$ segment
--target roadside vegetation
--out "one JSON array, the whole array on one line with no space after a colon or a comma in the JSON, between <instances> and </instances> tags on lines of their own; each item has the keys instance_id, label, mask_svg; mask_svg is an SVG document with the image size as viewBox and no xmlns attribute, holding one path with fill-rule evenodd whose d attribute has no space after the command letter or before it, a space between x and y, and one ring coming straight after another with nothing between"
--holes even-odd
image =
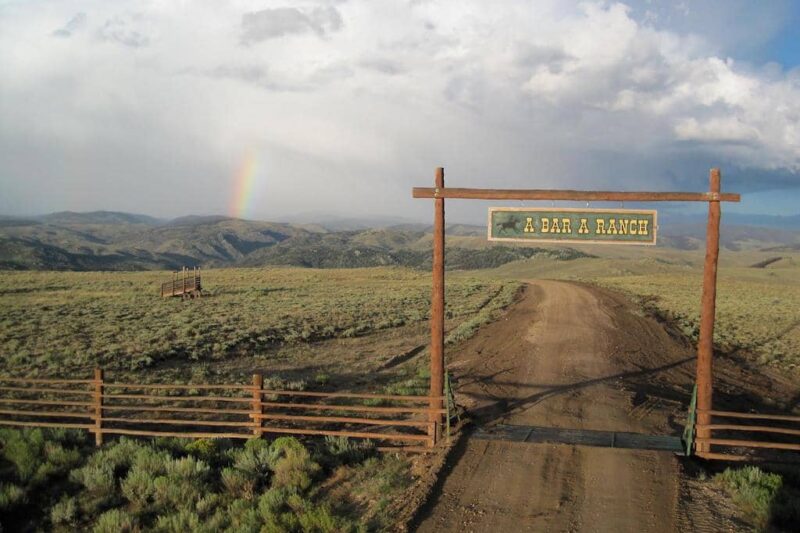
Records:
<instances>
[{"instance_id":1,"label":"roadside vegetation","mask_svg":"<svg viewBox=\"0 0 800 533\"><path fill-rule=\"evenodd\" d=\"M92 531L98 533L149 531L176 533L191 532L336 532L385 530L395 523L398 503L391 497L413 483L407 458L376 453L371 443L332 438L307 446L292 437L250 440L243 444L220 440L155 439L151 441L120 439L95 450L83 433L59 430L28 429L24 430L2 429L0 435L0 518L3 531Z\"/></svg>"},{"instance_id":2,"label":"roadside vegetation","mask_svg":"<svg viewBox=\"0 0 800 533\"><path fill-rule=\"evenodd\" d=\"M793 531L800 522L800 492L788 484L789 478L793 476L796 481L800 481L800 474L797 469L782 472L783 476L777 473L772 473L755 466L747 466L740 468L728 468L713 477L713 482L724 490L731 499L741 510L745 518L753 524L758 531L768 531L776 529L783 531Z\"/></svg>"},{"instance_id":3,"label":"roadside vegetation","mask_svg":"<svg viewBox=\"0 0 800 533\"><path fill-rule=\"evenodd\" d=\"M797 268L789 269L722 268L719 272L714 342L717 349L729 353L739 352L758 363L800 372L800 282ZM660 313L682 329L684 334L696 341L699 333L700 296L703 276L696 270L691 272L607 277L596 277L595 281L604 286L620 290L633 296L647 307Z\"/></svg>"},{"instance_id":4,"label":"roadside vegetation","mask_svg":"<svg viewBox=\"0 0 800 533\"><path fill-rule=\"evenodd\" d=\"M0 373L19 375L86 375L95 364L113 371L135 372L162 364L224 363L237 358L268 357L277 347L301 345L331 339L348 339L412 324L423 324L429 317L430 275L399 268L320 270L288 268L208 270L202 274L207 297L189 302L158 297L159 284L172 278L169 272L112 273L108 272L0 272ZM462 339L513 298L519 284L512 282L476 280L461 276L447 280L448 321L456 330L454 340Z\"/></svg>"},{"instance_id":5,"label":"roadside vegetation","mask_svg":"<svg viewBox=\"0 0 800 533\"><path fill-rule=\"evenodd\" d=\"M159 284L172 278L171 272L0 272L0 374L31 377L90 377L93 366L102 366L114 379L148 383L246 383L253 371L263 373L266 387L280 389L347 390L406 395L427 395L430 372L417 360L427 344L431 274L400 268L324 270L277 268L204 270L205 298L187 301L159 297ZM0 523L4 531L182 532L187 531L334 532L390 530L413 506L415 475L425 476L430 465L411 456L377 453L371 442L342 439L256 439L243 444L226 440L114 439L97 450L86 432L34 429L24 430L0 429ZM462 342L514 300L520 285L513 281L476 280L466 273L447 277L447 343Z\"/></svg>"}]
</instances>

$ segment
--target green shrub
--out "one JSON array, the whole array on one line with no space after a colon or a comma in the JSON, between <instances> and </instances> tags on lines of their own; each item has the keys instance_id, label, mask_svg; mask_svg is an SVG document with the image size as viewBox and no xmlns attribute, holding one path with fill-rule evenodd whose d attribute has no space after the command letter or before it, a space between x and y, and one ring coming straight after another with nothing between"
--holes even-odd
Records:
<instances>
[{"instance_id":1,"label":"green shrub","mask_svg":"<svg viewBox=\"0 0 800 533\"><path fill-rule=\"evenodd\" d=\"M133 467L129 472L125 479L121 482L121 491L124 497L135 506L142 509L152 502L155 494L155 479L152 474L144 470Z\"/></svg>"},{"instance_id":2,"label":"green shrub","mask_svg":"<svg viewBox=\"0 0 800 533\"><path fill-rule=\"evenodd\" d=\"M95 461L71 472L70 477L71 480L82 485L91 494L97 496L110 495L114 493L116 486L116 482L113 470L112 465Z\"/></svg>"},{"instance_id":3,"label":"green shrub","mask_svg":"<svg viewBox=\"0 0 800 533\"><path fill-rule=\"evenodd\" d=\"M125 498L139 508L144 508L153 501L155 493L155 479L159 476L164 475L167 470L167 464L172 460L168 452L154 449L148 446L137 450L127 475L120 484L122 493Z\"/></svg>"},{"instance_id":4,"label":"green shrub","mask_svg":"<svg viewBox=\"0 0 800 533\"><path fill-rule=\"evenodd\" d=\"M58 442L46 442L44 446L44 456L45 460L55 466L58 472L62 473L75 467L81 462L82 456L80 450L73 448L68 449Z\"/></svg>"},{"instance_id":5,"label":"green shrub","mask_svg":"<svg viewBox=\"0 0 800 533\"><path fill-rule=\"evenodd\" d=\"M51 520L54 525L72 525L76 521L78 509L75 497L68 496L63 498L52 507L50 514Z\"/></svg>"},{"instance_id":6,"label":"green shrub","mask_svg":"<svg viewBox=\"0 0 800 533\"><path fill-rule=\"evenodd\" d=\"M215 462L218 457L219 447L215 439L200 439L196 440L190 441L185 445L184 449L187 453L199 459L201 459L209 463Z\"/></svg>"},{"instance_id":7,"label":"green shrub","mask_svg":"<svg viewBox=\"0 0 800 533\"><path fill-rule=\"evenodd\" d=\"M238 499L232 502L228 509L228 515L230 523L228 531L238 533L259 533L261 526L261 521L258 514L254 508L252 502L246 500Z\"/></svg>"},{"instance_id":8,"label":"green shrub","mask_svg":"<svg viewBox=\"0 0 800 533\"><path fill-rule=\"evenodd\" d=\"M166 462L166 473L169 478L173 480L202 485L206 481L210 474L210 469L209 464L190 456L171 460Z\"/></svg>"},{"instance_id":9,"label":"green shrub","mask_svg":"<svg viewBox=\"0 0 800 533\"><path fill-rule=\"evenodd\" d=\"M166 462L165 475L156 477L153 481L153 491L152 498L154 503L161 508L175 508L180 509L192 506L207 492L207 484L210 473L210 468L208 464L190 456L177 459L171 459Z\"/></svg>"},{"instance_id":10,"label":"green shrub","mask_svg":"<svg viewBox=\"0 0 800 533\"><path fill-rule=\"evenodd\" d=\"M243 496L247 492L255 492L268 484L273 458L273 451L268 441L261 439L249 439L243 448L232 452L234 463L232 468L223 470L223 484L235 497Z\"/></svg>"},{"instance_id":11,"label":"green shrub","mask_svg":"<svg viewBox=\"0 0 800 533\"><path fill-rule=\"evenodd\" d=\"M369 440L356 440L341 436L326 436L325 441L324 449L326 456L332 460L333 465L348 464L358 463L375 454L375 447L373 442Z\"/></svg>"},{"instance_id":12,"label":"green shrub","mask_svg":"<svg viewBox=\"0 0 800 533\"><path fill-rule=\"evenodd\" d=\"M188 510L182 510L175 513L161 516L157 519L154 530L160 533L178 533L197 532L202 530L200 517L195 513Z\"/></svg>"},{"instance_id":13,"label":"green shrub","mask_svg":"<svg viewBox=\"0 0 800 533\"><path fill-rule=\"evenodd\" d=\"M295 439L278 442L283 439L278 439L272 444L276 449L272 449L273 461L272 465L273 475L273 486L279 488L283 487L293 492L302 492L310 487L314 476L320 471L320 466L312 460L307 449Z\"/></svg>"},{"instance_id":14,"label":"green shrub","mask_svg":"<svg viewBox=\"0 0 800 533\"><path fill-rule=\"evenodd\" d=\"M24 489L12 483L0 483L0 510L8 510L25 501L26 497L26 494Z\"/></svg>"},{"instance_id":15,"label":"green shrub","mask_svg":"<svg viewBox=\"0 0 800 533\"><path fill-rule=\"evenodd\" d=\"M138 532L139 528L135 517L123 510L119 509L112 509L100 515L92 528L93 533L129 533Z\"/></svg>"},{"instance_id":16,"label":"green shrub","mask_svg":"<svg viewBox=\"0 0 800 533\"><path fill-rule=\"evenodd\" d=\"M770 512L775 498L782 486L782 479L779 475L765 472L754 466L747 466L740 469L726 468L724 472L715 476L714 480L721 484L730 495L735 503L742 508L746 515L750 516L759 527L766 527L770 517Z\"/></svg>"},{"instance_id":17,"label":"green shrub","mask_svg":"<svg viewBox=\"0 0 800 533\"><path fill-rule=\"evenodd\" d=\"M288 449L299 450L305 449L302 443L295 438L288 436L276 438L271 444L268 444L270 452L270 461L273 463L283 456Z\"/></svg>"},{"instance_id":18,"label":"green shrub","mask_svg":"<svg viewBox=\"0 0 800 533\"><path fill-rule=\"evenodd\" d=\"M124 474L131 465L141 449L146 449L149 445L122 437L121 439L97 452L90 457L89 464L103 464L109 466L116 477Z\"/></svg>"},{"instance_id":19,"label":"green shrub","mask_svg":"<svg viewBox=\"0 0 800 533\"><path fill-rule=\"evenodd\" d=\"M3 457L13 465L17 479L25 483L32 480L43 461L44 435L42 429L27 429L23 430L3 429L0 433L0 439L3 443L2 450Z\"/></svg>"},{"instance_id":20,"label":"green shrub","mask_svg":"<svg viewBox=\"0 0 800 533\"><path fill-rule=\"evenodd\" d=\"M265 520L269 517L279 514L286 506L289 493L286 489L280 488L271 488L259 497L258 508L259 512Z\"/></svg>"},{"instance_id":21,"label":"green shrub","mask_svg":"<svg viewBox=\"0 0 800 533\"><path fill-rule=\"evenodd\" d=\"M337 518L326 504L317 506L310 505L299 515L299 523L304 533L341 533L355 530L355 525L342 518Z\"/></svg>"},{"instance_id":22,"label":"green shrub","mask_svg":"<svg viewBox=\"0 0 800 533\"><path fill-rule=\"evenodd\" d=\"M245 472L236 468L228 467L223 469L221 476L222 483L226 490L235 498L252 499L255 493L256 487L256 480L252 476Z\"/></svg>"},{"instance_id":23,"label":"green shrub","mask_svg":"<svg viewBox=\"0 0 800 533\"><path fill-rule=\"evenodd\" d=\"M195 509L199 516L204 517L210 517L218 510L222 502L222 496L213 492L202 497L195 505Z\"/></svg>"},{"instance_id":24,"label":"green shrub","mask_svg":"<svg viewBox=\"0 0 800 533\"><path fill-rule=\"evenodd\" d=\"M152 446L156 449L168 451L173 455L183 455L185 452L185 448L188 444L187 440L175 437L157 437L152 440Z\"/></svg>"},{"instance_id":25,"label":"green shrub","mask_svg":"<svg viewBox=\"0 0 800 533\"><path fill-rule=\"evenodd\" d=\"M175 484L166 476L159 476L153 480L153 494L152 498L155 505L161 509L167 509L191 505L191 494L184 495L183 491L183 487Z\"/></svg>"},{"instance_id":26,"label":"green shrub","mask_svg":"<svg viewBox=\"0 0 800 533\"><path fill-rule=\"evenodd\" d=\"M172 458L167 451L159 450L150 447L139 449L131 462L131 470L136 470L148 473L152 476L160 475L165 473L167 469L167 464Z\"/></svg>"}]
</instances>

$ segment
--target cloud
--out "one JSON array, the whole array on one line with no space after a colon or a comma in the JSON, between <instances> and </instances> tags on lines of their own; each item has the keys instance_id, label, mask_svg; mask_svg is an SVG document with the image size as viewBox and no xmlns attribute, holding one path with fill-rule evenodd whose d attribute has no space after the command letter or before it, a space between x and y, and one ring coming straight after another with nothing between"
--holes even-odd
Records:
<instances>
[{"instance_id":1,"label":"cloud","mask_svg":"<svg viewBox=\"0 0 800 533\"><path fill-rule=\"evenodd\" d=\"M64 26L54 31L52 35L56 37L66 38L70 37L74 33L82 29L86 26L87 16L85 12L79 12L72 17Z\"/></svg>"},{"instance_id":2,"label":"cloud","mask_svg":"<svg viewBox=\"0 0 800 533\"><path fill-rule=\"evenodd\" d=\"M115 16L107 20L99 30L97 34L100 39L105 41L114 42L130 48L139 48L149 45L150 39L134 26L142 21L142 17L137 15L130 16Z\"/></svg>"},{"instance_id":3,"label":"cloud","mask_svg":"<svg viewBox=\"0 0 800 533\"><path fill-rule=\"evenodd\" d=\"M207 75L218 78L224 78L235 79L261 86L268 86L268 69L264 66L257 65L239 66L231 66L223 65L215 68L207 72Z\"/></svg>"},{"instance_id":4,"label":"cloud","mask_svg":"<svg viewBox=\"0 0 800 533\"><path fill-rule=\"evenodd\" d=\"M692 3L689 14L673 8L654 9L650 3L566 2L557 0L488 2L418 2L274 3L257 12L235 3L151 3L143 12L139 2L87 2L83 22L72 25L76 9L62 1L44 15L35 2L17 3L0 14L0 168L0 212L111 208L165 215L223 211L244 153L257 153L261 172L254 188L253 218L276 218L299 209L428 217L429 204L410 199L410 187L431 183L433 167L444 165L450 185L543 188L702 190L709 166L722 165L725 189L743 192L800 187L800 70L747 59L747 42L693 30L703 24L686 20L721 10L705 2ZM768 20L756 26L776 32L785 10L754 2L741 20L729 16L725 33L748 36L760 48L766 36L749 31L747 18ZM154 197L148 189L190 187L198 193L178 199ZM50 39L53 27L71 32L72 39ZM447 209L456 217L474 208L455 203ZM75 39L76 30L96 39ZM299 186L315 193L301 196Z\"/></svg>"},{"instance_id":5,"label":"cloud","mask_svg":"<svg viewBox=\"0 0 800 533\"><path fill-rule=\"evenodd\" d=\"M739 118L724 118L714 117L700 123L696 118L689 117L677 120L674 129L677 139L687 141L730 143L736 144L738 143L747 144L761 141L758 128L744 124Z\"/></svg>"},{"instance_id":6,"label":"cloud","mask_svg":"<svg viewBox=\"0 0 800 533\"><path fill-rule=\"evenodd\" d=\"M619 113L634 114L639 122L657 124L666 127L676 141L698 141L711 145L718 143L725 148L726 157L736 159L738 163L800 171L800 148L796 142L800 125L800 86L796 75L791 74L773 80L730 59L697 56L692 53L692 44L678 36L637 24L630 16L627 6L616 4L606 8L595 5L586 5L582 16L569 23L556 41L563 54L554 61L532 62L530 76L521 86L531 99L545 102L551 108L581 109L586 113L603 112L611 125L615 122ZM731 143L740 145L740 149L730 147Z\"/></svg>"},{"instance_id":7,"label":"cloud","mask_svg":"<svg viewBox=\"0 0 800 533\"><path fill-rule=\"evenodd\" d=\"M340 30L343 24L342 18L336 7L328 6L326 7L318 7L310 10L287 7L268 9L242 14L241 25L242 30L241 39L242 44L249 45L293 34L312 32L321 37L328 33Z\"/></svg>"},{"instance_id":8,"label":"cloud","mask_svg":"<svg viewBox=\"0 0 800 533\"><path fill-rule=\"evenodd\" d=\"M400 62L388 57L369 57L363 59L359 62L359 66L366 69L388 75L397 75L402 73L406 70L400 63Z\"/></svg>"}]
</instances>

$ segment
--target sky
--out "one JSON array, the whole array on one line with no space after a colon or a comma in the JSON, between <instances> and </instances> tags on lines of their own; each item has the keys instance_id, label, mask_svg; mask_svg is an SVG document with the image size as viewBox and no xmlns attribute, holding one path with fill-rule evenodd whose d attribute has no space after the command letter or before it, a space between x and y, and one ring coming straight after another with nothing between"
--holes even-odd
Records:
<instances>
[{"instance_id":1,"label":"sky","mask_svg":"<svg viewBox=\"0 0 800 533\"><path fill-rule=\"evenodd\" d=\"M118 210L167 217L195 214L220 214L260 220L282 220L305 215L368 216L428 220L432 211L431 200L412 200L411 187L432 185L436 166L444 167L448 186L506 188L562 188L616 190L706 190L710 167L721 166L724 190L743 193L742 203L723 207L740 213L800 214L800 2L775 0L583 2L535 1L138 1L0 0L0 214L27 215L58 211ZM488 204L452 201L447 206L449 220L482 221Z\"/></svg>"}]
</instances>

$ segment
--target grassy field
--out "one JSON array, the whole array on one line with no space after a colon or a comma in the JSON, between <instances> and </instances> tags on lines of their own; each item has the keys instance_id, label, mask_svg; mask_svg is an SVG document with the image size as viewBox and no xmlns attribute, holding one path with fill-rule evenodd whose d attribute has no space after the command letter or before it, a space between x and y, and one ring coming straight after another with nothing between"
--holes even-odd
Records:
<instances>
[{"instance_id":1,"label":"grassy field","mask_svg":"<svg viewBox=\"0 0 800 533\"><path fill-rule=\"evenodd\" d=\"M714 339L716 347L726 352L738 351L751 355L761 364L770 364L800 371L800 290L799 269L775 269L727 268L719 272L717 314ZM662 311L692 339L697 339L699 332L699 288L703 282L701 274L693 272L684 274L667 274L615 277L598 277L593 279L599 284L625 292Z\"/></svg>"},{"instance_id":2,"label":"grassy field","mask_svg":"<svg viewBox=\"0 0 800 533\"><path fill-rule=\"evenodd\" d=\"M205 299L186 302L158 297L159 282L170 279L170 273L0 272L0 374L88 376L95 365L104 366L115 378L134 375L139 382L246 381L253 370L274 375L300 388L356 389L403 394L425 394L428 376L421 356L428 341L430 274L399 268L331 270L270 268L210 270L204 273ZM29 525L50 530L134 531L140 529L161 531L212 530L245 531L365 531L390 529L415 482L414 459L374 454L370 443L361 448L353 442L270 440L244 447L225 442L158 440L148 444L113 441L97 451L77 434L0 431L0 521L13 526ZM702 253L660 249L637 250L588 247L585 251L598 257L561 261L546 257L514 262L492 270L447 273L447 342L462 342L513 300L521 280L542 278L582 280L621 291L677 323L688 336L696 338L700 302ZM795 254L766 268L751 268L765 253L723 253L719 274L716 343L724 351L737 351L757 364L768 364L797 373L800 369L800 256ZM199 483L206 498L189 491L182 499L167 487ZM729 476L718 482L733 494L743 491ZM754 523L763 520L763 504L754 513Z\"/></svg>"},{"instance_id":3,"label":"grassy field","mask_svg":"<svg viewBox=\"0 0 800 533\"><path fill-rule=\"evenodd\" d=\"M414 394L427 394L428 380L424 352L429 336L430 274L399 268L331 270L270 268L208 270L202 275L207 297L190 301L159 298L159 283L171 279L171 273L41 272L0 272L0 375L89 377L95 364L104 367L113 379L130 378L139 382L248 382L250 372L261 372L271 381L269 386ZM86 434L37 430L0 430L0 525L8 530L33 530L117 532L122 531L301 531L305 532L390 531L409 508L410 492L429 466L422 457L374 453L374 444L337 439L258 439L243 445L224 441L162 440L141 441L112 440L96 450ZM514 299L519 283L476 279L459 273L447 281L447 325L451 344L467 338Z\"/></svg>"},{"instance_id":4,"label":"grassy field","mask_svg":"<svg viewBox=\"0 0 800 533\"><path fill-rule=\"evenodd\" d=\"M401 268L318 270L288 268L206 270L202 275L207 297L187 302L158 297L159 283L172 277L168 272L117 273L0 272L0 372L9 374L87 374L94 365L120 372L200 362L214 364L242 358L267 358L286 347L307 345L325 340L355 338L381 331L424 324L428 319L430 296L430 275ZM449 326L468 328L487 310L509 303L517 287L512 283L456 277L447 286Z\"/></svg>"}]
</instances>

